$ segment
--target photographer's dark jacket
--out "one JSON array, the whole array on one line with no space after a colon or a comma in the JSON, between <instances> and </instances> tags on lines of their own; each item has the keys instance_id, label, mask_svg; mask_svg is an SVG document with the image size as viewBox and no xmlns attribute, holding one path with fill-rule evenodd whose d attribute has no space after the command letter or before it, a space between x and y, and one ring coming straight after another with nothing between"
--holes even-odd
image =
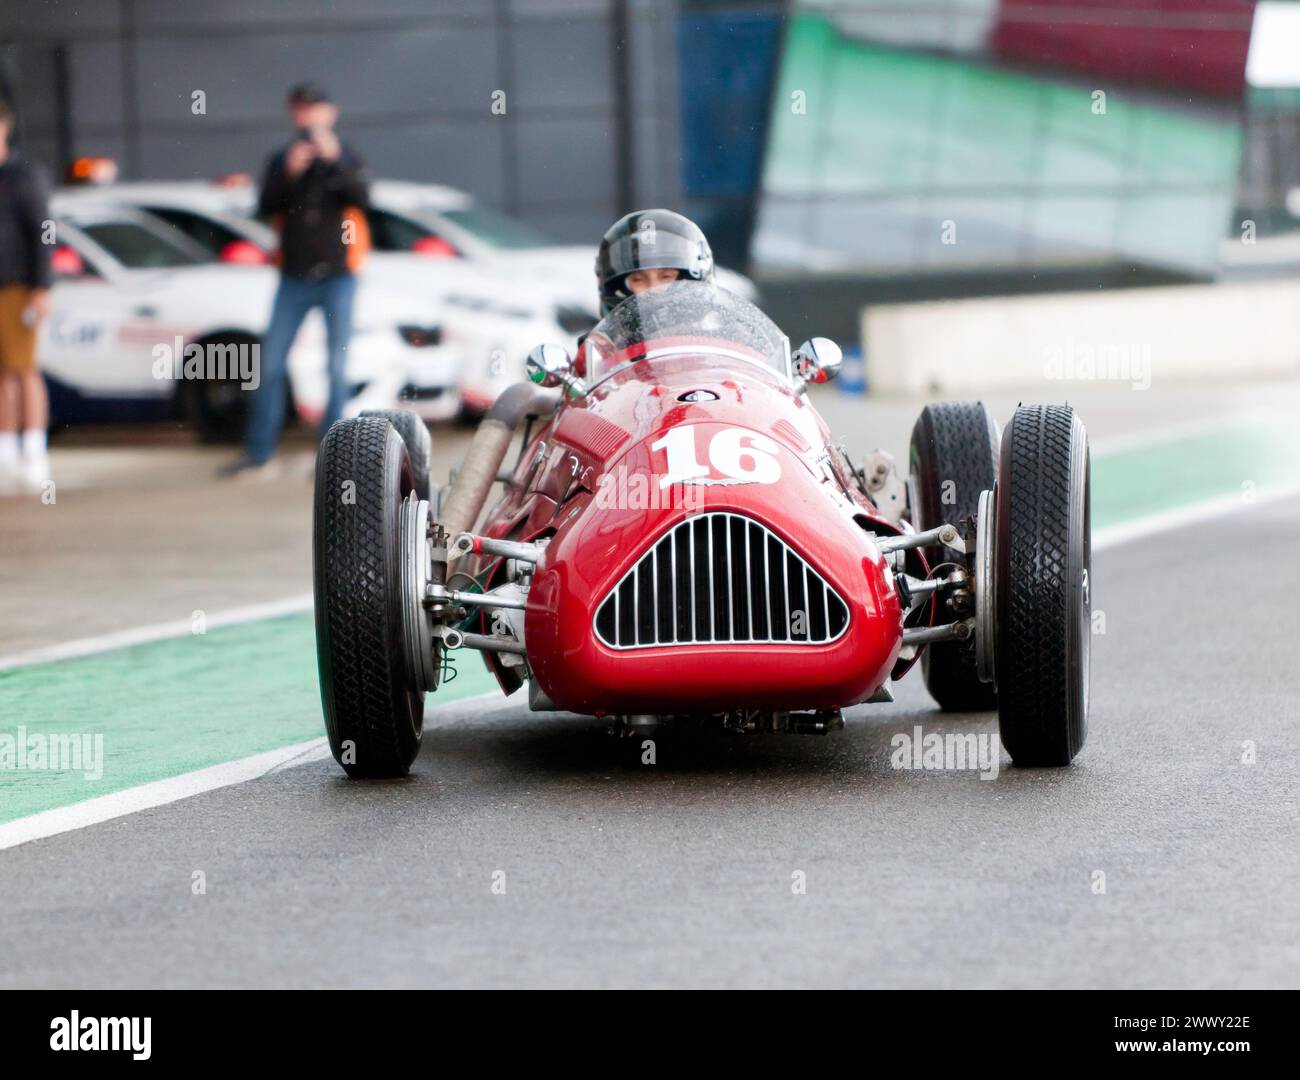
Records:
<instances>
[{"instance_id":1,"label":"photographer's dark jacket","mask_svg":"<svg viewBox=\"0 0 1300 1080\"><path fill-rule=\"evenodd\" d=\"M11 152L0 168L0 286L19 285L42 289L51 285L50 245L43 243L46 222L49 218L46 184L40 171Z\"/></svg>"},{"instance_id":2,"label":"photographer's dark jacket","mask_svg":"<svg viewBox=\"0 0 1300 1080\"><path fill-rule=\"evenodd\" d=\"M290 180L285 170L286 146L269 160L261 191L258 216L274 221L281 233L281 272L287 276L312 280L320 280L349 272L352 268L349 256L356 253L344 241L343 221L348 211L360 211L368 208L368 185L364 163L349 147L341 146L338 159L331 164L315 160L296 180ZM364 231L364 219L358 219L358 227ZM368 233L361 241L368 246Z\"/></svg>"}]
</instances>

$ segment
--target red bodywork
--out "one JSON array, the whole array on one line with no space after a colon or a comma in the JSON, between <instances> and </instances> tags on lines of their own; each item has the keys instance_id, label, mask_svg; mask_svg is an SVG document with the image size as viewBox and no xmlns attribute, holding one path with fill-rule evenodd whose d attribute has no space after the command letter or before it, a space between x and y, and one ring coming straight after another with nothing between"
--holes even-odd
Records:
<instances>
[{"instance_id":1,"label":"red bodywork","mask_svg":"<svg viewBox=\"0 0 1300 1080\"><path fill-rule=\"evenodd\" d=\"M889 534L899 530L876 514L813 406L772 368L716 355L677 355L633 362L601 382L586 396L567 400L526 444L506 496L492 509L483 533L496 538L551 538L534 576L525 619L525 636L532 675L558 708L585 714L701 714L750 708L777 710L829 709L864 700L887 680L900 651L902 611L893 581L867 529ZM594 612L621 578L668 530L694 512L729 511L759 522L796 551L849 605L848 625L838 638L826 644L740 643L681 644L618 650L601 643L593 629ZM718 430L738 428L774 440L781 476L775 481L658 486L667 469L666 450L651 448L669 429L693 425L698 458ZM681 402L682 395L696 390L717 394L716 400ZM496 669L507 691L515 688L501 669Z\"/></svg>"}]
</instances>

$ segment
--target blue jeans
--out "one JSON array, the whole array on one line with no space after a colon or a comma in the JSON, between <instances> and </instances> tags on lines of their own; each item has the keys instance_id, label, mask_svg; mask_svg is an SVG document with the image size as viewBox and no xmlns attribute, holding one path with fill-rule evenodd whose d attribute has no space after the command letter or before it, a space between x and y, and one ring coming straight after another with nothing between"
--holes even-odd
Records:
<instances>
[{"instance_id":1,"label":"blue jeans","mask_svg":"<svg viewBox=\"0 0 1300 1080\"><path fill-rule=\"evenodd\" d=\"M261 344L261 379L250 406L246 432L245 449L247 458L261 464L274 454L286 413L287 359L289 350L305 317L312 308L321 306L326 324L329 386L328 402L320 430L322 435L341 416L348 397L348 386L345 378L347 349L352 330L352 313L357 279L350 273L316 281L282 276L275 296L270 323Z\"/></svg>"}]
</instances>

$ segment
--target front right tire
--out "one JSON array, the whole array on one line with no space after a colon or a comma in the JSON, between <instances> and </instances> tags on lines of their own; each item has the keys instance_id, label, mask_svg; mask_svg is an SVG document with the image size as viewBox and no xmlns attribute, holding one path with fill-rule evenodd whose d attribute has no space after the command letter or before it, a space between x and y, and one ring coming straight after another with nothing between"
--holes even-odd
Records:
<instances>
[{"instance_id":1,"label":"front right tire","mask_svg":"<svg viewBox=\"0 0 1300 1080\"><path fill-rule=\"evenodd\" d=\"M994 488L997 473L998 439L996 427L981 402L927 404L913 427L908 468L915 481L916 506L912 507L912 522L919 532L948 523L960 527L964 519L976 516L981 492ZM993 685L978 678L974 648L972 642L944 641L927 644L921 659L923 678L932 697L946 711L989 711L997 706L997 695ZM931 569L943 562L958 562L968 574L973 573L973 559L941 546L922 549ZM936 625L954 622L958 616L941 604L935 620Z\"/></svg>"},{"instance_id":2,"label":"front right tire","mask_svg":"<svg viewBox=\"0 0 1300 1080\"><path fill-rule=\"evenodd\" d=\"M315 611L319 681L330 750L350 777L404 777L419 752L423 726L424 694L417 689L407 665L402 613L400 520L403 501L416 487L406 444L385 417L361 417L335 422L321 443L316 470L313 544Z\"/></svg>"}]
</instances>

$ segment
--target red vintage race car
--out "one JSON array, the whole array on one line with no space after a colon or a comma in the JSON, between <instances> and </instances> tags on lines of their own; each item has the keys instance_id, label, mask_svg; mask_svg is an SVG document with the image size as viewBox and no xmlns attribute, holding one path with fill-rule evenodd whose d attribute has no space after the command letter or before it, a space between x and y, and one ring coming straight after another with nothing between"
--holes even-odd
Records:
<instances>
[{"instance_id":1,"label":"red vintage race car","mask_svg":"<svg viewBox=\"0 0 1300 1080\"><path fill-rule=\"evenodd\" d=\"M835 343L816 337L796 350L756 307L712 285L684 282L625 300L592 331L574 361L562 346L541 345L528 356L529 381L506 390L482 422L449 485L434 491L429 480L429 432L406 413L366 415L335 424L322 444L316 473L314 567L320 685L331 751L351 776L379 777L406 774L420 747L426 694L437 690L453 651L479 651L507 694L527 686L529 707L593 715L631 726L687 717L742 731L824 732L840 726L845 706L891 699L889 685L920 660L927 687L944 709L998 711L1001 741L1017 765L1068 765L1083 744L1089 703L1089 456L1084 426L1066 405L1020 406L1001 435L981 404L927 405L916 423L905 477L881 451L856 466L833 439L804 389L833 375L841 359ZM502 466L519 433L523 442L512 470ZM505 491L484 516L489 494L499 480Z\"/></svg>"}]
</instances>

